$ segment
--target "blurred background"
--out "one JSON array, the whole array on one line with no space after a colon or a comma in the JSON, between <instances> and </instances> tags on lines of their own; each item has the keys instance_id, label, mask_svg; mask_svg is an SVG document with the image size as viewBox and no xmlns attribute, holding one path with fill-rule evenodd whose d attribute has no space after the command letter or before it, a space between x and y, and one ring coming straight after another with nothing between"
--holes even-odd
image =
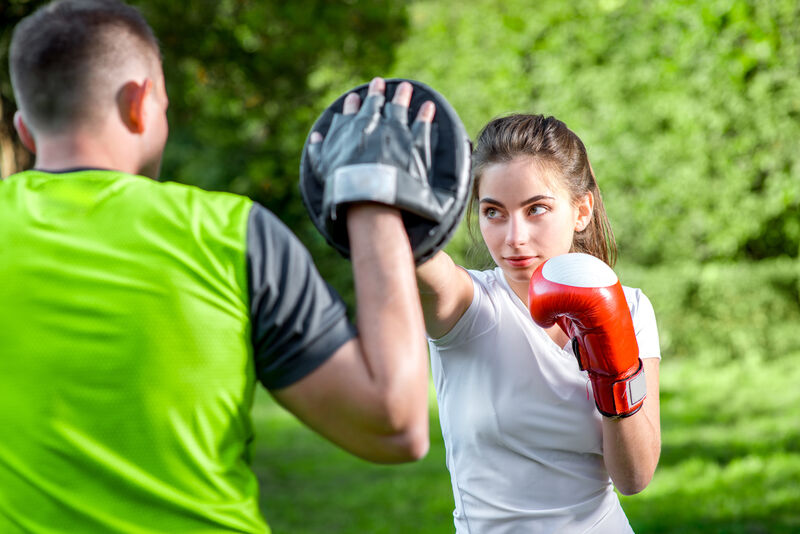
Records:
<instances>
[{"instance_id":1,"label":"blurred background","mask_svg":"<svg viewBox=\"0 0 800 534\"><path fill-rule=\"evenodd\" d=\"M621 499L636 533L787 533L800 531L800 69L800 4L795 0L733 0L671 1L581 0L537 3L522 0L424 1L136 0L161 40L170 103L170 135L161 178L248 195L274 211L308 245L322 273L353 306L350 265L324 244L305 213L297 185L301 146L314 120L336 96L376 75L419 79L441 92L459 112L472 139L491 117L517 111L541 113L562 119L586 144L619 245L618 271L624 284L642 288L655 306L661 336L663 453L654 480L642 494ZM451 532L453 502L433 391L431 395L431 451L422 462L398 467L373 466L344 454L306 430L262 393L256 402L257 458L264 513L276 533ZM14 24L43 1L3 0L0 6L0 178L33 165L13 132L14 101L7 70L7 49ZM462 265L477 267L472 241L462 227L447 249Z\"/></svg>"}]
</instances>

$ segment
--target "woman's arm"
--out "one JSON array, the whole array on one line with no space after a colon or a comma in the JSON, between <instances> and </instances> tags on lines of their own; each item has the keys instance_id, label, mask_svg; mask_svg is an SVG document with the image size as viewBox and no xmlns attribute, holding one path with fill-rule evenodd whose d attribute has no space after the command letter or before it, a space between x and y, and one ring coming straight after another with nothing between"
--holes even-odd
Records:
<instances>
[{"instance_id":1,"label":"woman's arm","mask_svg":"<svg viewBox=\"0 0 800 534\"><path fill-rule=\"evenodd\" d=\"M643 360L644 372L646 379L647 394L641 409L631 417L616 419L603 416L603 448L605 465L617 489L624 495L631 495L642 491L651 481L660 456L661 444L659 396L659 358L648 358Z\"/></svg>"},{"instance_id":2,"label":"woman's arm","mask_svg":"<svg viewBox=\"0 0 800 534\"><path fill-rule=\"evenodd\" d=\"M438 338L443 336L452 329L471 304L473 296L473 286L472 281L467 271L455 264L450 256L443 251L439 251L428 261L417 267L416 273L427 334L433 338Z\"/></svg>"}]
</instances>

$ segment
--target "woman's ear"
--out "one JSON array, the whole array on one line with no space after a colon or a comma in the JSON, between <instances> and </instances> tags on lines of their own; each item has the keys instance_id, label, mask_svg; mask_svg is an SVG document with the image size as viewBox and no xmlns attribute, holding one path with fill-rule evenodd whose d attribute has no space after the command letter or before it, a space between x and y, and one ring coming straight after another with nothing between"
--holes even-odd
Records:
<instances>
[{"instance_id":1,"label":"woman's ear","mask_svg":"<svg viewBox=\"0 0 800 534\"><path fill-rule=\"evenodd\" d=\"M577 211L577 215L574 230L577 232L584 231L591 221L593 213L593 206L594 200L592 192L590 191L580 198L576 207Z\"/></svg>"},{"instance_id":2,"label":"woman's ear","mask_svg":"<svg viewBox=\"0 0 800 534\"><path fill-rule=\"evenodd\" d=\"M15 128L23 144L32 154L36 154L36 146L34 138L24 120L20 111L16 111L14 115L13 122Z\"/></svg>"},{"instance_id":3,"label":"woman's ear","mask_svg":"<svg viewBox=\"0 0 800 534\"><path fill-rule=\"evenodd\" d=\"M134 81L130 81L125 84L120 91L118 98L118 102L121 120L132 133L139 134L144 133L146 117L145 106L146 99L152 89L153 85L152 80L147 78L140 84Z\"/></svg>"}]
</instances>

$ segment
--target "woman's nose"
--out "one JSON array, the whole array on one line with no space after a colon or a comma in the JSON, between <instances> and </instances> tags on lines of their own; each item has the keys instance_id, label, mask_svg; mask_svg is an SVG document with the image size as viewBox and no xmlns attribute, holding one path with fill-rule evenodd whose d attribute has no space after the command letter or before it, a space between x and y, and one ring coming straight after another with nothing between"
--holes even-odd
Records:
<instances>
[{"instance_id":1,"label":"woman's nose","mask_svg":"<svg viewBox=\"0 0 800 534\"><path fill-rule=\"evenodd\" d=\"M527 227L524 221L520 220L520 218L512 215L508 220L508 224L506 236L506 244L513 247L517 247L526 244L529 236Z\"/></svg>"}]
</instances>

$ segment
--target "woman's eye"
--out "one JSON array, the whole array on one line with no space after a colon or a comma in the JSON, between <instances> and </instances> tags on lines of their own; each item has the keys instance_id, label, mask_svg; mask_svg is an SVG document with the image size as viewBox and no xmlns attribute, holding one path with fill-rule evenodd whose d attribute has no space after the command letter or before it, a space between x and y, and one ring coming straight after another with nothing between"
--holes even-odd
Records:
<instances>
[{"instance_id":1,"label":"woman's eye","mask_svg":"<svg viewBox=\"0 0 800 534\"><path fill-rule=\"evenodd\" d=\"M484 215L488 218L493 218L497 216L498 214L497 209L489 207L484 210Z\"/></svg>"},{"instance_id":2,"label":"woman's eye","mask_svg":"<svg viewBox=\"0 0 800 534\"><path fill-rule=\"evenodd\" d=\"M544 213L548 209L544 206L542 205L534 205L530 207L529 213L532 215L539 215Z\"/></svg>"}]
</instances>

